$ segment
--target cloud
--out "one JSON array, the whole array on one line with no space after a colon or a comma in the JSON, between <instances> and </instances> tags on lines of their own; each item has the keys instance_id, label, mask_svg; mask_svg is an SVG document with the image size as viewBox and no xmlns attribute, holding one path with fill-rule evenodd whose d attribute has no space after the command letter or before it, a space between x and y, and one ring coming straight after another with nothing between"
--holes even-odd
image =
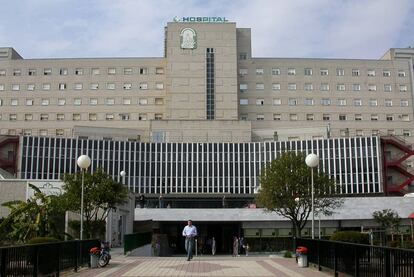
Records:
<instances>
[{"instance_id":1,"label":"cloud","mask_svg":"<svg viewBox=\"0 0 414 277\"><path fill-rule=\"evenodd\" d=\"M155 1L133 0L94 0L90 1L76 0L23 0L19 1L9 1L3 5L4 10L11 11L0 18L0 40L3 46L12 46L26 58L67 57L123 57L127 56L146 57L159 57L163 56L164 26L175 16L225 16L232 21L236 21L238 27L252 28L252 40L253 56L268 57L290 57L379 58L389 47L405 47L414 43L413 19L414 1L406 0L346 0L341 1L321 0L304 1L300 0L257 0L221 1L181 0L177 1L159 0Z\"/></svg>"}]
</instances>

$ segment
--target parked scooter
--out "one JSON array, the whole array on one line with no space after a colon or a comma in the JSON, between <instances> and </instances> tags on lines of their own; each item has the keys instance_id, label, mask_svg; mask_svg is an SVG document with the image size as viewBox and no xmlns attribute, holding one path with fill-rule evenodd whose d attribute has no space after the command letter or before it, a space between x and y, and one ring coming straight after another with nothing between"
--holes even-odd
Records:
<instances>
[{"instance_id":1,"label":"parked scooter","mask_svg":"<svg viewBox=\"0 0 414 277\"><path fill-rule=\"evenodd\" d=\"M98 262L98 266L100 267L104 267L108 264L110 259L111 259L111 256L109 252L110 251L109 242L101 242L101 247L93 247L90 251L90 253L95 255L99 255Z\"/></svg>"}]
</instances>

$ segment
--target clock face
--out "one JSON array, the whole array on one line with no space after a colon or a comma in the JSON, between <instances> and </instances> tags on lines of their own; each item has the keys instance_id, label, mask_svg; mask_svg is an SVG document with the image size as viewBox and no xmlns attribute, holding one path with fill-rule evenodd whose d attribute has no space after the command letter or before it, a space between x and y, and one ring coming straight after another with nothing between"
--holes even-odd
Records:
<instances>
[{"instance_id":1,"label":"clock face","mask_svg":"<svg viewBox=\"0 0 414 277\"><path fill-rule=\"evenodd\" d=\"M182 29L180 34L181 46L182 49L193 49L197 48L197 35L194 29L190 28L186 28Z\"/></svg>"}]
</instances>

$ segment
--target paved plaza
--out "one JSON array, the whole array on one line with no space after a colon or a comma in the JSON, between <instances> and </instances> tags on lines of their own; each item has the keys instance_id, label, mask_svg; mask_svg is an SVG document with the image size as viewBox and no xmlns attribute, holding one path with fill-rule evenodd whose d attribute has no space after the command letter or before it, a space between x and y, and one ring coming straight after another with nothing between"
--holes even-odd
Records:
<instances>
[{"instance_id":1,"label":"paved plaza","mask_svg":"<svg viewBox=\"0 0 414 277\"><path fill-rule=\"evenodd\" d=\"M65 274L66 276L77 277L83 277L92 276L96 277L115 276L120 276L131 277L135 276L146 277L161 277L165 276L174 277L213 277L217 276L234 277L269 277L276 276L303 277L307 276L311 277L330 276L325 273L319 272L315 269L311 268L299 268L294 259L288 259L279 257L259 256L240 257L222 256L199 256L188 262L184 256L180 257L125 257L120 255L114 257L106 268L84 269L76 273Z\"/></svg>"}]
</instances>

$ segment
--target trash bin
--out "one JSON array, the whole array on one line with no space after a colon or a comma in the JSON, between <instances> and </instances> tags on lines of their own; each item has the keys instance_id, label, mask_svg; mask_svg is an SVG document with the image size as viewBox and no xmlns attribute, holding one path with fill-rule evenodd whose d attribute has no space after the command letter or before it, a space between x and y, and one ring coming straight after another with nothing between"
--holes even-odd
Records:
<instances>
[{"instance_id":1,"label":"trash bin","mask_svg":"<svg viewBox=\"0 0 414 277\"><path fill-rule=\"evenodd\" d=\"M99 255L100 251L98 247L94 247L90 249L90 267L92 268L96 268L98 267Z\"/></svg>"},{"instance_id":2,"label":"trash bin","mask_svg":"<svg viewBox=\"0 0 414 277\"><path fill-rule=\"evenodd\" d=\"M303 246L298 246L296 250L296 255L299 268L300 267L308 267L308 263L307 254L308 250L307 248Z\"/></svg>"}]
</instances>

